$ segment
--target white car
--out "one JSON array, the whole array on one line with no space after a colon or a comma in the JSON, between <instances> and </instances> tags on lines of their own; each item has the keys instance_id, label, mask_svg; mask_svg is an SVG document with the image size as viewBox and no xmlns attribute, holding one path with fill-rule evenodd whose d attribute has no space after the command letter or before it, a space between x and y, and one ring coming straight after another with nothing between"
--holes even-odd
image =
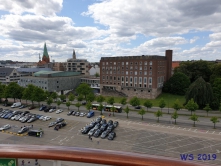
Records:
<instances>
[{"instance_id":1,"label":"white car","mask_svg":"<svg viewBox=\"0 0 221 166\"><path fill-rule=\"evenodd\" d=\"M0 131L9 129L10 128L12 127L8 124L5 125L0 128Z\"/></svg>"},{"instance_id":2,"label":"white car","mask_svg":"<svg viewBox=\"0 0 221 166\"><path fill-rule=\"evenodd\" d=\"M60 113L64 111L62 109L58 109L56 112L56 114L59 114Z\"/></svg>"},{"instance_id":3,"label":"white car","mask_svg":"<svg viewBox=\"0 0 221 166\"><path fill-rule=\"evenodd\" d=\"M50 109L49 112L50 113L55 111L57 109Z\"/></svg>"},{"instance_id":4,"label":"white car","mask_svg":"<svg viewBox=\"0 0 221 166\"><path fill-rule=\"evenodd\" d=\"M41 120L46 121L51 119L51 116L46 116Z\"/></svg>"},{"instance_id":5,"label":"white car","mask_svg":"<svg viewBox=\"0 0 221 166\"><path fill-rule=\"evenodd\" d=\"M79 116L82 117L84 117L86 114L87 113L81 112Z\"/></svg>"},{"instance_id":6,"label":"white car","mask_svg":"<svg viewBox=\"0 0 221 166\"><path fill-rule=\"evenodd\" d=\"M43 120L45 116L41 116L39 119L39 120Z\"/></svg>"},{"instance_id":7,"label":"white car","mask_svg":"<svg viewBox=\"0 0 221 166\"><path fill-rule=\"evenodd\" d=\"M13 115L15 116L11 117L11 120L16 120L14 119L20 115Z\"/></svg>"}]
</instances>

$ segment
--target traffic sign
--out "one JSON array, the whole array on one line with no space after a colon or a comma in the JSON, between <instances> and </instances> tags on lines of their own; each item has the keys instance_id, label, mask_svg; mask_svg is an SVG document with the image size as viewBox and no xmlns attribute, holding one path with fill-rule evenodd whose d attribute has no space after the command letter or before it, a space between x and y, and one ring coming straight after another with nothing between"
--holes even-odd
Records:
<instances>
[{"instance_id":1,"label":"traffic sign","mask_svg":"<svg viewBox=\"0 0 221 166\"><path fill-rule=\"evenodd\" d=\"M8 158L0 158L0 166L17 166L16 161L16 159Z\"/></svg>"}]
</instances>

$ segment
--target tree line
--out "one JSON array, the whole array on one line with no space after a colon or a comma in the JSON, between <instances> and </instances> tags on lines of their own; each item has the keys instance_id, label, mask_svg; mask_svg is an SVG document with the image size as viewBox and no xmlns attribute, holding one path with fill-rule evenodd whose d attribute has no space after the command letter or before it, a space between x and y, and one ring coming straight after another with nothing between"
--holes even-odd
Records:
<instances>
[{"instance_id":1,"label":"tree line","mask_svg":"<svg viewBox=\"0 0 221 166\"><path fill-rule=\"evenodd\" d=\"M163 92L180 95L185 95L186 102L183 104L186 105L188 101L192 99L198 104L199 108L199 109L203 109L206 105L209 105L211 109L216 110L219 108L221 100L221 64L201 60L197 61L191 61L181 62L179 67L174 68L174 73L172 77L166 82L165 83L163 87Z\"/></svg>"}]
</instances>

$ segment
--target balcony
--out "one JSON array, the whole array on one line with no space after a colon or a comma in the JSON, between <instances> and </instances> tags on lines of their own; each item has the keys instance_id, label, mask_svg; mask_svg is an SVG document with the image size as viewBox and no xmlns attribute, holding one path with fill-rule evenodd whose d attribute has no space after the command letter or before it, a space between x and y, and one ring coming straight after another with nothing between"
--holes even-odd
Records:
<instances>
[{"instance_id":1,"label":"balcony","mask_svg":"<svg viewBox=\"0 0 221 166\"><path fill-rule=\"evenodd\" d=\"M59 146L53 146L25 145L13 145L1 144L0 147L1 151L0 152L0 158L14 158L41 159L68 161L87 163L104 164L108 165L123 166L199 166L201 165L193 162L194 161L190 162L177 160L167 157L156 156L143 154L124 152L117 151L105 150L86 148L73 147ZM58 164L53 164L58 166L60 163Z\"/></svg>"}]
</instances>

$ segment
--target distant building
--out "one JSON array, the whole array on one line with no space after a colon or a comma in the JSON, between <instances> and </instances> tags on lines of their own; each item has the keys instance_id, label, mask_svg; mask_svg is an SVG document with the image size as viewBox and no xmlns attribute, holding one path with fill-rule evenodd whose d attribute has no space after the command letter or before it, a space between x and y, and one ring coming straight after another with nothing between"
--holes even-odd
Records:
<instances>
[{"instance_id":1,"label":"distant building","mask_svg":"<svg viewBox=\"0 0 221 166\"><path fill-rule=\"evenodd\" d=\"M62 62L57 62L53 63L53 71L65 71L64 63Z\"/></svg>"},{"instance_id":2,"label":"distant building","mask_svg":"<svg viewBox=\"0 0 221 166\"><path fill-rule=\"evenodd\" d=\"M181 61L173 61L172 64L172 71L171 71L173 76L174 73L174 69L177 67L179 67L179 64L180 66Z\"/></svg>"},{"instance_id":3,"label":"distant building","mask_svg":"<svg viewBox=\"0 0 221 166\"><path fill-rule=\"evenodd\" d=\"M80 72L83 75L89 75L88 68L89 62L85 59L76 59L75 49L74 51L73 49L73 53L72 58L68 59L66 63L64 63L65 72L66 71Z\"/></svg>"},{"instance_id":4,"label":"distant building","mask_svg":"<svg viewBox=\"0 0 221 166\"><path fill-rule=\"evenodd\" d=\"M3 84L8 84L12 82L18 82L20 79L20 75L15 68L0 68L0 82Z\"/></svg>"},{"instance_id":5,"label":"distant building","mask_svg":"<svg viewBox=\"0 0 221 166\"><path fill-rule=\"evenodd\" d=\"M102 57L100 61L100 80L101 94L111 96L118 95L131 97L136 96L142 98L146 98L153 99L157 97L162 91L163 83L171 77L172 73L172 58L173 50L166 50L165 55L166 56L150 55L134 56L112 57Z\"/></svg>"},{"instance_id":6,"label":"distant building","mask_svg":"<svg viewBox=\"0 0 221 166\"><path fill-rule=\"evenodd\" d=\"M81 78L81 83L87 83L89 86L90 84L90 86L94 91L94 93L100 93L100 78L98 77L83 77L85 78Z\"/></svg>"},{"instance_id":7,"label":"distant building","mask_svg":"<svg viewBox=\"0 0 221 166\"><path fill-rule=\"evenodd\" d=\"M62 95L64 90L71 90L76 88L80 83L81 76L79 72L75 72L57 71L40 71L35 73L34 74L33 76L21 77L19 84L21 86L25 87L29 84L33 84L34 85L50 92L61 92Z\"/></svg>"},{"instance_id":8,"label":"distant building","mask_svg":"<svg viewBox=\"0 0 221 166\"><path fill-rule=\"evenodd\" d=\"M37 67L42 68L53 68L53 63L50 63L50 58L47 50L46 43L44 45L44 49L42 59L41 61L41 57L39 53L39 62L37 63Z\"/></svg>"},{"instance_id":9,"label":"distant building","mask_svg":"<svg viewBox=\"0 0 221 166\"><path fill-rule=\"evenodd\" d=\"M97 65L93 65L95 66L91 66L89 70L89 75L91 76L95 76L96 73L100 75L100 67Z\"/></svg>"}]
</instances>

